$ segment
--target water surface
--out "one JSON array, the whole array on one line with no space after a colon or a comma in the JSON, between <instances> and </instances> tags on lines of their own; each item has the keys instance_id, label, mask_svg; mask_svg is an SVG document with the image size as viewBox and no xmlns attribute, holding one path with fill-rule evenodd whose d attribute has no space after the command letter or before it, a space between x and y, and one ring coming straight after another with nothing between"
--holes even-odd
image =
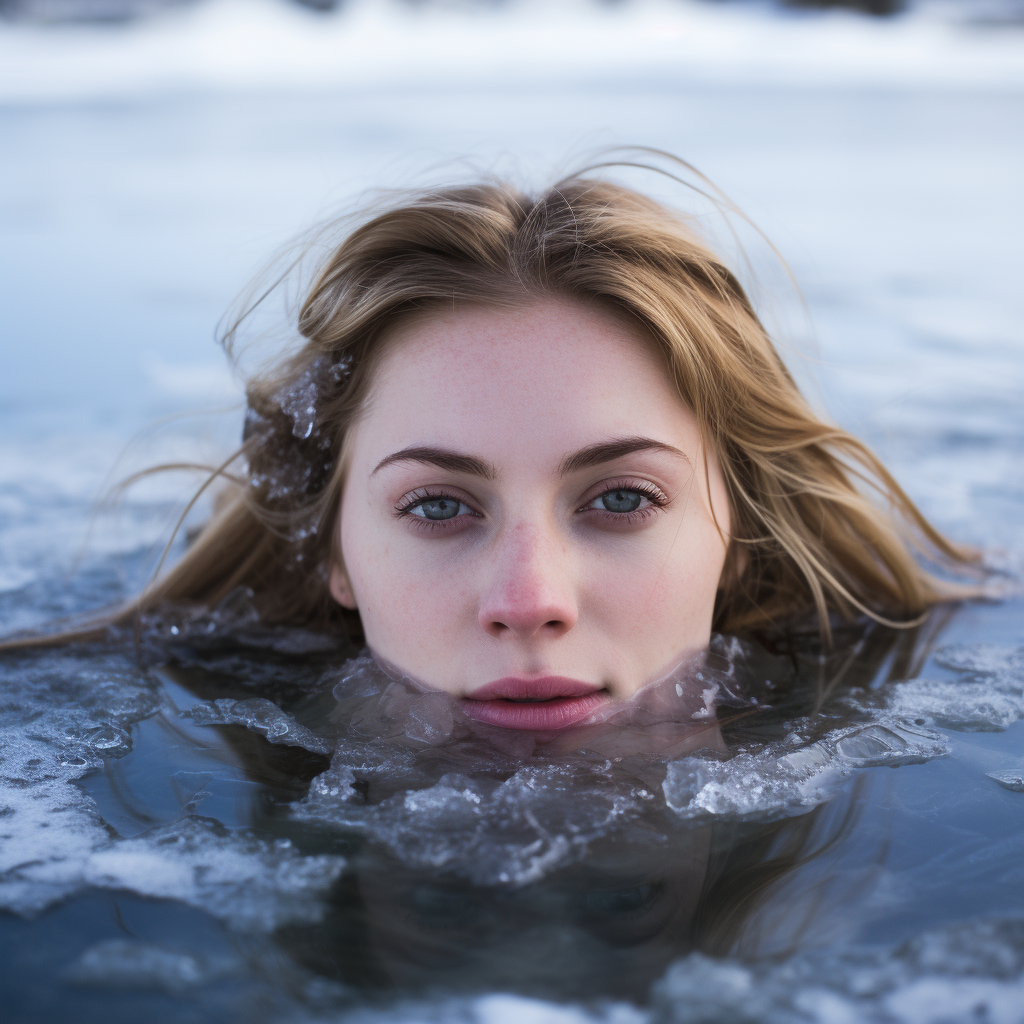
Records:
<instances>
[{"instance_id":1,"label":"water surface","mask_svg":"<svg viewBox=\"0 0 1024 1024\"><path fill-rule=\"evenodd\" d=\"M742 646L720 639L709 663L725 743L681 754L589 740L572 749L546 751L468 732L442 707L423 706L341 645L295 631L266 631L247 618L244 593L210 618L168 617L114 643L3 659L0 884L3 1000L12 1020L297 1021L369 1020L584 1021L1021 1021L1024 996L1022 645L1020 600L962 606L906 639L855 625L823 665L811 635ZM0 620L7 631L125 598L147 577L188 481L151 482L95 517L92 503L124 442L161 415L237 398L210 338L217 317L270 247L337 200L374 181L392 181L435 154L516 152L528 174L547 164L574 124L580 137L659 144L691 158L738 198L783 249L806 293L817 348L795 303L759 296L769 318L794 329L787 355L824 409L872 442L925 512L954 538L979 543L1012 580L1021 566L1024 316L1019 297L1022 157L1019 96L1011 91L720 86L629 79L576 87L215 96L3 107L5 202L0 212L6 343L0 414ZM238 436L238 411L215 420L177 421L138 440L124 468L188 454L215 456Z\"/></svg>"}]
</instances>

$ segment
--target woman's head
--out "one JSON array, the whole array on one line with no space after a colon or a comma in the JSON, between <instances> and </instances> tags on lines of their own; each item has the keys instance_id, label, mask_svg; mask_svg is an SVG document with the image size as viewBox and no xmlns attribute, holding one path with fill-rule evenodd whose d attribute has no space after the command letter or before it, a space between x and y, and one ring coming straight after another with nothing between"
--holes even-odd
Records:
<instances>
[{"instance_id":1,"label":"woman's head","mask_svg":"<svg viewBox=\"0 0 1024 1024\"><path fill-rule=\"evenodd\" d=\"M423 193L367 221L329 253L300 310L298 326L307 343L290 361L250 383L246 446L250 481L152 597L215 600L240 583L254 588L267 619L322 623L347 617L386 658L414 677L465 692L509 674L551 673L600 684L623 697L707 641L710 630L760 627L815 608L826 631L828 612L913 616L947 593L911 557L891 512L947 559L964 558L931 529L871 454L850 435L819 420L806 405L735 277L680 217L625 187L574 177L533 198L498 183ZM893 508L884 512L859 492L853 480L871 481Z\"/></svg>"},{"instance_id":2,"label":"woman's head","mask_svg":"<svg viewBox=\"0 0 1024 1024\"><path fill-rule=\"evenodd\" d=\"M672 385L663 357L642 330L594 303L526 293L516 305L464 305L425 312L393 332L364 403L346 438L344 480L330 576L330 592L345 608L358 609L367 641L376 654L433 687L469 697L497 679L572 678L623 699L707 645L728 542L729 514L725 488L713 454L706 461L700 425Z\"/></svg>"}]
</instances>

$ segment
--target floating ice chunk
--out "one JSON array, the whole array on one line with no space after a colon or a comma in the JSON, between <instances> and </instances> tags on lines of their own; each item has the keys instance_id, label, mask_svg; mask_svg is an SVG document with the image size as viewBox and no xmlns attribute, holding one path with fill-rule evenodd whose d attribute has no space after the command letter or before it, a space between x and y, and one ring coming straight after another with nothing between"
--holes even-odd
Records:
<instances>
[{"instance_id":1,"label":"floating ice chunk","mask_svg":"<svg viewBox=\"0 0 1024 1024\"><path fill-rule=\"evenodd\" d=\"M104 758L120 757L131 750L130 726L158 709L156 682L133 670L125 658L109 653L86 656L60 649L6 659L3 668L5 715L0 731L0 907L22 914L31 914L80 888L82 864L94 849L111 841L93 802L73 783L87 772L102 767Z\"/></svg>"},{"instance_id":2,"label":"floating ice chunk","mask_svg":"<svg viewBox=\"0 0 1024 1024\"><path fill-rule=\"evenodd\" d=\"M206 983L237 969L238 964L222 961L212 961L200 954L173 950L132 940L113 939L100 942L88 948L63 975L64 982L77 985L102 988L156 990L175 994Z\"/></svg>"},{"instance_id":3,"label":"floating ice chunk","mask_svg":"<svg viewBox=\"0 0 1024 1024\"><path fill-rule=\"evenodd\" d=\"M78 765L65 769L65 777L24 787L0 782L0 907L28 917L81 888L81 868L94 848L109 842L109 835L93 803L70 779L85 770Z\"/></svg>"},{"instance_id":4,"label":"floating ice chunk","mask_svg":"<svg viewBox=\"0 0 1024 1024\"><path fill-rule=\"evenodd\" d=\"M327 742L302 725L272 702L263 698L252 698L245 700L220 699L197 704L180 714L199 725L241 725L253 731L264 734L271 743L301 747L315 753L329 754L332 748Z\"/></svg>"},{"instance_id":5,"label":"floating ice chunk","mask_svg":"<svg viewBox=\"0 0 1024 1024\"><path fill-rule=\"evenodd\" d=\"M1020 693L1006 692L1006 688L993 679L976 682L968 680L943 681L916 679L892 685L886 695L886 707L905 718L963 731L995 731L1004 729L1024 716L1024 697Z\"/></svg>"},{"instance_id":6,"label":"floating ice chunk","mask_svg":"<svg viewBox=\"0 0 1024 1024\"><path fill-rule=\"evenodd\" d=\"M1024 649L985 644L951 646L940 650L936 656L936 663L963 673L960 679L942 680L918 678L889 684L869 698L856 697L847 701L851 706L863 708L866 703L883 703L886 710L910 722L921 725L931 724L962 731L996 731L1004 729L1024 717Z\"/></svg>"},{"instance_id":7,"label":"floating ice chunk","mask_svg":"<svg viewBox=\"0 0 1024 1024\"><path fill-rule=\"evenodd\" d=\"M899 1024L957 1024L968 1021L983 1021L993 1024L1019 1024L1024 1018L1024 982L1008 983L986 979L926 977L902 987L883 998L882 1005L888 1016Z\"/></svg>"},{"instance_id":8,"label":"floating ice chunk","mask_svg":"<svg viewBox=\"0 0 1024 1024\"><path fill-rule=\"evenodd\" d=\"M190 818L151 831L135 839L112 842L87 797L71 785L69 796L77 795L77 802L55 811L52 798L39 801L39 816L50 820L30 820L25 813L16 816L24 823L4 850L0 905L27 917L87 886L130 890L145 896L174 899L195 906L239 929L269 931L286 922L316 922L323 912L322 898L344 868L344 859L336 856L303 856L286 841L271 843L243 831L229 831L210 819Z\"/></svg>"},{"instance_id":9,"label":"floating ice chunk","mask_svg":"<svg viewBox=\"0 0 1024 1024\"><path fill-rule=\"evenodd\" d=\"M303 856L287 839L270 842L245 830L229 830L210 819L191 817L151 831L134 839L112 843L93 852L83 864L82 879L86 884L101 888L126 889L146 896L173 899L198 908L242 931L270 932L285 923L309 923L319 921L325 911L323 898L345 867L344 858L334 855Z\"/></svg>"},{"instance_id":10,"label":"floating ice chunk","mask_svg":"<svg viewBox=\"0 0 1024 1024\"><path fill-rule=\"evenodd\" d=\"M333 687L333 695L337 701L341 702L351 699L365 698L375 696L388 686L391 681L390 677L386 676L368 652L358 657L346 661L339 672L340 677Z\"/></svg>"},{"instance_id":11,"label":"floating ice chunk","mask_svg":"<svg viewBox=\"0 0 1024 1024\"><path fill-rule=\"evenodd\" d=\"M692 954L672 965L653 989L649 1024L709 1024L726 1020L731 1024L941 1024L982 1021L992 1024L1019 1024L1024 1018L1024 963L1024 922L1014 920L973 923L926 934L895 949L858 949L804 953L787 959L784 963L749 965Z\"/></svg>"},{"instance_id":12,"label":"floating ice chunk","mask_svg":"<svg viewBox=\"0 0 1024 1024\"><path fill-rule=\"evenodd\" d=\"M332 768L313 779L304 802L307 809L315 807L322 809L358 800L358 794L355 788L356 779L352 769L344 766L336 769ZM317 817L317 814L308 814L309 817Z\"/></svg>"},{"instance_id":13,"label":"floating ice chunk","mask_svg":"<svg viewBox=\"0 0 1024 1024\"><path fill-rule=\"evenodd\" d=\"M232 832L204 819L187 819L127 841L112 840L92 800L74 782L85 774L129 750L130 727L159 707L156 680L132 670L122 655L89 653L87 658L67 650L9 659L3 667L6 710L0 740L0 907L29 916L89 885L133 890L143 895L180 899L241 927L271 929L284 920L315 920L322 910L322 897L344 866L338 857L305 857L291 847L271 843L244 832Z\"/></svg>"},{"instance_id":14,"label":"floating ice chunk","mask_svg":"<svg viewBox=\"0 0 1024 1024\"><path fill-rule=\"evenodd\" d=\"M857 767L897 767L902 765L919 764L947 755L950 751L950 745L941 735L926 729L912 726L897 719L890 719L885 722L845 731L831 741L838 756L848 764Z\"/></svg>"},{"instance_id":15,"label":"floating ice chunk","mask_svg":"<svg viewBox=\"0 0 1024 1024\"><path fill-rule=\"evenodd\" d=\"M1002 645L979 643L946 646L937 651L935 657L936 662L946 667L963 672L993 674L1011 671L1024 671L1024 649Z\"/></svg>"},{"instance_id":16,"label":"floating ice chunk","mask_svg":"<svg viewBox=\"0 0 1024 1024\"><path fill-rule=\"evenodd\" d=\"M360 738L395 741L414 748L437 746L452 738L458 716L456 703L450 695L438 690L425 690L405 679L396 668L393 675L385 671L369 653L345 663L332 693L339 704L331 717L349 732Z\"/></svg>"},{"instance_id":17,"label":"floating ice chunk","mask_svg":"<svg viewBox=\"0 0 1024 1024\"><path fill-rule=\"evenodd\" d=\"M821 752L800 752L802 756L794 762L779 757L775 751L767 750L756 754L740 754L728 761L717 761L694 757L671 763L662 787L667 805L682 817L714 816L742 817L780 814L813 807L827 799L831 791L830 785L839 768L831 767L829 758Z\"/></svg>"},{"instance_id":18,"label":"floating ice chunk","mask_svg":"<svg viewBox=\"0 0 1024 1024\"><path fill-rule=\"evenodd\" d=\"M647 1014L635 1007L623 1003L600 1009L585 1009L581 1007L557 1005L537 999L503 993L483 996L477 999L468 1007L465 1017L472 1024L644 1024L649 1019ZM445 1016L445 1020L458 1020L457 1016Z\"/></svg>"},{"instance_id":19,"label":"floating ice chunk","mask_svg":"<svg viewBox=\"0 0 1024 1024\"><path fill-rule=\"evenodd\" d=\"M417 692L398 682L392 682L386 688L378 701L366 706L364 714L357 716L353 721L364 735L409 740L417 745L434 746L444 742L452 735L455 723L455 705L451 696L441 691Z\"/></svg>"},{"instance_id":20,"label":"floating ice chunk","mask_svg":"<svg viewBox=\"0 0 1024 1024\"><path fill-rule=\"evenodd\" d=\"M410 867L452 870L480 885L524 885L583 857L592 842L613 832L621 836L654 801L654 792L642 787L617 785L591 768L574 771L570 765L552 764L520 768L504 781L447 773L435 782L401 790L373 805L365 802L355 788L357 776L366 775L362 768L353 773L346 751L340 749L329 773L314 782L306 799L291 809L294 817L356 831ZM644 830L640 841L651 843L651 833Z\"/></svg>"},{"instance_id":21,"label":"floating ice chunk","mask_svg":"<svg viewBox=\"0 0 1024 1024\"><path fill-rule=\"evenodd\" d=\"M1014 792L1024 792L1024 768L1016 769L1005 769L987 773L987 777L991 778L1004 788Z\"/></svg>"},{"instance_id":22,"label":"floating ice chunk","mask_svg":"<svg viewBox=\"0 0 1024 1024\"><path fill-rule=\"evenodd\" d=\"M939 734L888 717L881 722L835 730L816 742L790 750L780 744L755 753L741 753L726 761L697 755L670 763L662 788L667 805L682 817L767 818L799 812L814 807L830 797L837 783L853 769L921 763L948 754L951 747ZM802 742L797 732L789 738Z\"/></svg>"}]
</instances>

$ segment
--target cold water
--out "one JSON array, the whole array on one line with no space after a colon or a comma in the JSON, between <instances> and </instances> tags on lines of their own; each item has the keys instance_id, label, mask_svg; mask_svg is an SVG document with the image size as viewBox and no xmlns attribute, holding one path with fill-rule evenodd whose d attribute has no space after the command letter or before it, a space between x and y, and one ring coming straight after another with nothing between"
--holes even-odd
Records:
<instances>
[{"instance_id":1,"label":"cold water","mask_svg":"<svg viewBox=\"0 0 1024 1024\"><path fill-rule=\"evenodd\" d=\"M1024 310L1019 303L1023 92L1012 80L943 84L935 66L914 77L728 80L640 67L589 70L586 82L526 81L493 81L475 92L437 79L428 87L299 82L286 90L195 87L142 97L98 88L89 100L4 95L0 266L5 314L0 457L0 628L9 632L124 599L147 579L192 480L179 476L141 483L118 507L93 506L106 481L155 462L215 458L235 442L242 422L237 390L210 338L217 318L274 245L370 183L399 183L436 161L466 152L488 167L509 152L522 175L541 177L564 147L623 141L660 145L692 160L737 198L782 249L803 289L808 311L764 268L756 298L815 402L871 443L929 517L954 538L980 545L1007 598L942 611L908 634L856 622L839 629L834 652L821 651L812 628L742 641L717 636L706 658L622 721L548 742L472 726L443 698L420 693L334 638L260 626L243 591L207 614L169 609L106 643L7 656L0 661L0 978L5 1020L177 1021L774 1022L1024 1022L1024 633L1018 588L1024 552ZM226 409L219 417L154 422L196 407ZM722 724L724 747L698 740L713 714Z\"/></svg>"}]
</instances>

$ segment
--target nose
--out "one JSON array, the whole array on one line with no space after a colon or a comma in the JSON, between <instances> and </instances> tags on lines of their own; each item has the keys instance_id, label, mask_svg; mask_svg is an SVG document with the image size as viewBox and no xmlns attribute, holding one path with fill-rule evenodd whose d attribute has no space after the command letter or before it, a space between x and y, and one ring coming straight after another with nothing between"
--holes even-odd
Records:
<instances>
[{"instance_id":1,"label":"nose","mask_svg":"<svg viewBox=\"0 0 1024 1024\"><path fill-rule=\"evenodd\" d=\"M578 607L570 582L566 553L557 538L545 536L542 530L523 525L511 528L499 540L493 563L494 572L481 598L479 621L486 632L495 637L513 635L525 640L545 636L553 638L563 635L573 628L578 618Z\"/></svg>"}]
</instances>

